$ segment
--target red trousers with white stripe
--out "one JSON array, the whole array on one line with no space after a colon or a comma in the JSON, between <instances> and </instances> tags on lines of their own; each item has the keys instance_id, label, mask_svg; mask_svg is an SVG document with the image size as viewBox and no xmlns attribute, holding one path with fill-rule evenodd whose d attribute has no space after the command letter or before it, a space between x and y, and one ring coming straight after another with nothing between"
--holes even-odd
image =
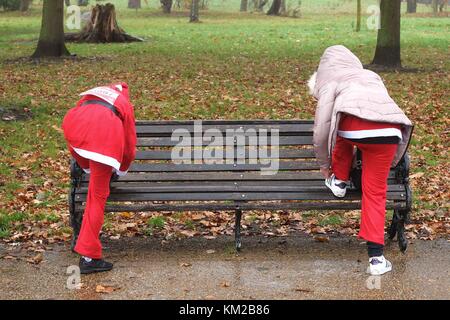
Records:
<instances>
[{"instance_id":1,"label":"red trousers with white stripe","mask_svg":"<svg viewBox=\"0 0 450 320\"><path fill-rule=\"evenodd\" d=\"M104 220L104 212L106 201L110 192L109 186L112 173L112 167L95 161L84 158L78 155L73 149L69 147L70 152L82 169L90 169L90 177L86 205L83 217L80 233L74 250L81 255L95 259L102 259L102 248L99 236Z\"/></svg>"},{"instance_id":2,"label":"red trousers with white stripe","mask_svg":"<svg viewBox=\"0 0 450 320\"><path fill-rule=\"evenodd\" d=\"M332 155L332 170L338 180L348 181L353 159L353 154L354 146L358 147L361 151L362 155L362 206L360 230L358 236L368 241L384 245L385 208L386 204L387 180L392 162L397 150L398 144L367 144L355 142L349 140L338 136Z\"/></svg>"}]
</instances>

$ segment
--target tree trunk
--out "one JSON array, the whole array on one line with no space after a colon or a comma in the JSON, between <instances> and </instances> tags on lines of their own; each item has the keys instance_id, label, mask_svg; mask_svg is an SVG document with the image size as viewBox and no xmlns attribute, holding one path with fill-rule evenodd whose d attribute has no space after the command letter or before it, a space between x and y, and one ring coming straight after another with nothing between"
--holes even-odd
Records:
<instances>
[{"instance_id":1,"label":"tree trunk","mask_svg":"<svg viewBox=\"0 0 450 320\"><path fill-rule=\"evenodd\" d=\"M31 3L32 3L32 0L21 0L20 7L20 11L25 12L26 10L27 12L29 8Z\"/></svg>"},{"instance_id":2,"label":"tree trunk","mask_svg":"<svg viewBox=\"0 0 450 320\"><path fill-rule=\"evenodd\" d=\"M268 0L254 0L254 5L255 11L260 12L262 12L264 8L265 5L267 4Z\"/></svg>"},{"instance_id":3,"label":"tree trunk","mask_svg":"<svg viewBox=\"0 0 450 320\"><path fill-rule=\"evenodd\" d=\"M380 65L390 67L401 67L400 48L400 18L401 0L381 0L380 7L380 11L381 27L378 31L377 45L375 55L372 64Z\"/></svg>"},{"instance_id":4,"label":"tree trunk","mask_svg":"<svg viewBox=\"0 0 450 320\"><path fill-rule=\"evenodd\" d=\"M105 5L97 5L92 8L90 20L80 33L70 34L66 34L66 40L69 41L95 43L122 42L144 41L142 39L129 35L125 31L119 27L116 17L115 6L109 3Z\"/></svg>"},{"instance_id":5,"label":"tree trunk","mask_svg":"<svg viewBox=\"0 0 450 320\"><path fill-rule=\"evenodd\" d=\"M280 13L281 4L281 0L273 0L272 4L268 12L267 11L267 15L279 15Z\"/></svg>"},{"instance_id":6,"label":"tree trunk","mask_svg":"<svg viewBox=\"0 0 450 320\"><path fill-rule=\"evenodd\" d=\"M171 13L171 9L173 4L173 0L160 0L163 10L164 13L169 14Z\"/></svg>"},{"instance_id":7,"label":"tree trunk","mask_svg":"<svg viewBox=\"0 0 450 320\"><path fill-rule=\"evenodd\" d=\"M129 0L128 3L128 8L133 9L140 9L141 7L141 0Z\"/></svg>"},{"instance_id":8,"label":"tree trunk","mask_svg":"<svg viewBox=\"0 0 450 320\"><path fill-rule=\"evenodd\" d=\"M246 12L248 8L248 0L241 0L240 9L241 12Z\"/></svg>"},{"instance_id":9,"label":"tree trunk","mask_svg":"<svg viewBox=\"0 0 450 320\"><path fill-rule=\"evenodd\" d=\"M441 0L440 3L439 8L439 12L444 12L445 7L446 8L448 0Z\"/></svg>"},{"instance_id":10,"label":"tree trunk","mask_svg":"<svg viewBox=\"0 0 450 320\"><path fill-rule=\"evenodd\" d=\"M432 0L432 4L433 12L434 16L437 16L438 12L438 0Z\"/></svg>"},{"instance_id":11,"label":"tree trunk","mask_svg":"<svg viewBox=\"0 0 450 320\"><path fill-rule=\"evenodd\" d=\"M42 23L41 28L40 35L37 47L31 58L52 57L71 56L65 45L64 38L64 4L63 0L44 0L43 5Z\"/></svg>"},{"instance_id":12,"label":"tree trunk","mask_svg":"<svg viewBox=\"0 0 450 320\"><path fill-rule=\"evenodd\" d=\"M286 0L281 0L280 9L279 13L282 15L286 15L287 11L286 6Z\"/></svg>"},{"instance_id":13,"label":"tree trunk","mask_svg":"<svg viewBox=\"0 0 450 320\"><path fill-rule=\"evenodd\" d=\"M190 21L188 22L199 22L199 0L192 0L191 4L190 13Z\"/></svg>"},{"instance_id":14,"label":"tree trunk","mask_svg":"<svg viewBox=\"0 0 450 320\"><path fill-rule=\"evenodd\" d=\"M407 13L416 13L417 7L417 0L407 0Z\"/></svg>"},{"instance_id":15,"label":"tree trunk","mask_svg":"<svg viewBox=\"0 0 450 320\"><path fill-rule=\"evenodd\" d=\"M356 28L356 32L360 32L361 28L361 0L357 0L357 17Z\"/></svg>"}]
</instances>

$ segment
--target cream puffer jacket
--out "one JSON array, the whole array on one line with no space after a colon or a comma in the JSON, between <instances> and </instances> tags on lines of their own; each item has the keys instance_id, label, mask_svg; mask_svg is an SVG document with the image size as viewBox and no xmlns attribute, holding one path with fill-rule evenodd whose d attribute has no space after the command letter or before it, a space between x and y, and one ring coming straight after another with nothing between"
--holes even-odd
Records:
<instances>
[{"instance_id":1,"label":"cream puffer jacket","mask_svg":"<svg viewBox=\"0 0 450 320\"><path fill-rule=\"evenodd\" d=\"M402 140L399 145L396 156L394 158L392 166L396 166L406 151L411 137L413 126L411 122L389 95L380 76L369 70L364 69L359 59L348 49L340 44L326 49L321 58L317 73L312 76L308 83L311 92L318 101L315 117L313 142L316 156L321 168L329 168L331 163L331 156L337 136L338 126L342 112L370 121L398 124L402 125Z\"/></svg>"}]
</instances>

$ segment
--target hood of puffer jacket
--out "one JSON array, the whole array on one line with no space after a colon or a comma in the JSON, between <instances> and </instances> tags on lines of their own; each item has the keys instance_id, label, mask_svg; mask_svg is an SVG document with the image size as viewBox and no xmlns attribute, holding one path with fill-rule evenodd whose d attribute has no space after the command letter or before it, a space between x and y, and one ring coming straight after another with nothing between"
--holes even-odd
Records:
<instances>
[{"instance_id":1,"label":"hood of puffer jacket","mask_svg":"<svg viewBox=\"0 0 450 320\"><path fill-rule=\"evenodd\" d=\"M335 45L327 48L321 58L317 72L311 79L309 85L311 93L318 99L319 97L319 92L322 87L333 81L337 80L344 75L348 73L354 73L355 69L362 70L363 66L359 58L355 55L347 48L341 45Z\"/></svg>"}]
</instances>

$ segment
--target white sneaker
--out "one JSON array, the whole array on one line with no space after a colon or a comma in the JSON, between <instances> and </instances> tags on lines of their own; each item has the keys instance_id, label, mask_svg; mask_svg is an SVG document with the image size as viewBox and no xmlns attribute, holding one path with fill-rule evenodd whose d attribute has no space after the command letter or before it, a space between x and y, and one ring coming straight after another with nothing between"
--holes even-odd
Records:
<instances>
[{"instance_id":1,"label":"white sneaker","mask_svg":"<svg viewBox=\"0 0 450 320\"><path fill-rule=\"evenodd\" d=\"M392 265L390 261L389 261L382 255L383 256L369 258L369 265L366 272L371 274L372 275L381 275L388 272L392 270Z\"/></svg>"},{"instance_id":2,"label":"white sneaker","mask_svg":"<svg viewBox=\"0 0 450 320\"><path fill-rule=\"evenodd\" d=\"M336 178L334 174L332 174L329 178L325 179L325 185L332 191L335 196L341 198L345 196L348 183L345 181L340 180Z\"/></svg>"}]
</instances>

